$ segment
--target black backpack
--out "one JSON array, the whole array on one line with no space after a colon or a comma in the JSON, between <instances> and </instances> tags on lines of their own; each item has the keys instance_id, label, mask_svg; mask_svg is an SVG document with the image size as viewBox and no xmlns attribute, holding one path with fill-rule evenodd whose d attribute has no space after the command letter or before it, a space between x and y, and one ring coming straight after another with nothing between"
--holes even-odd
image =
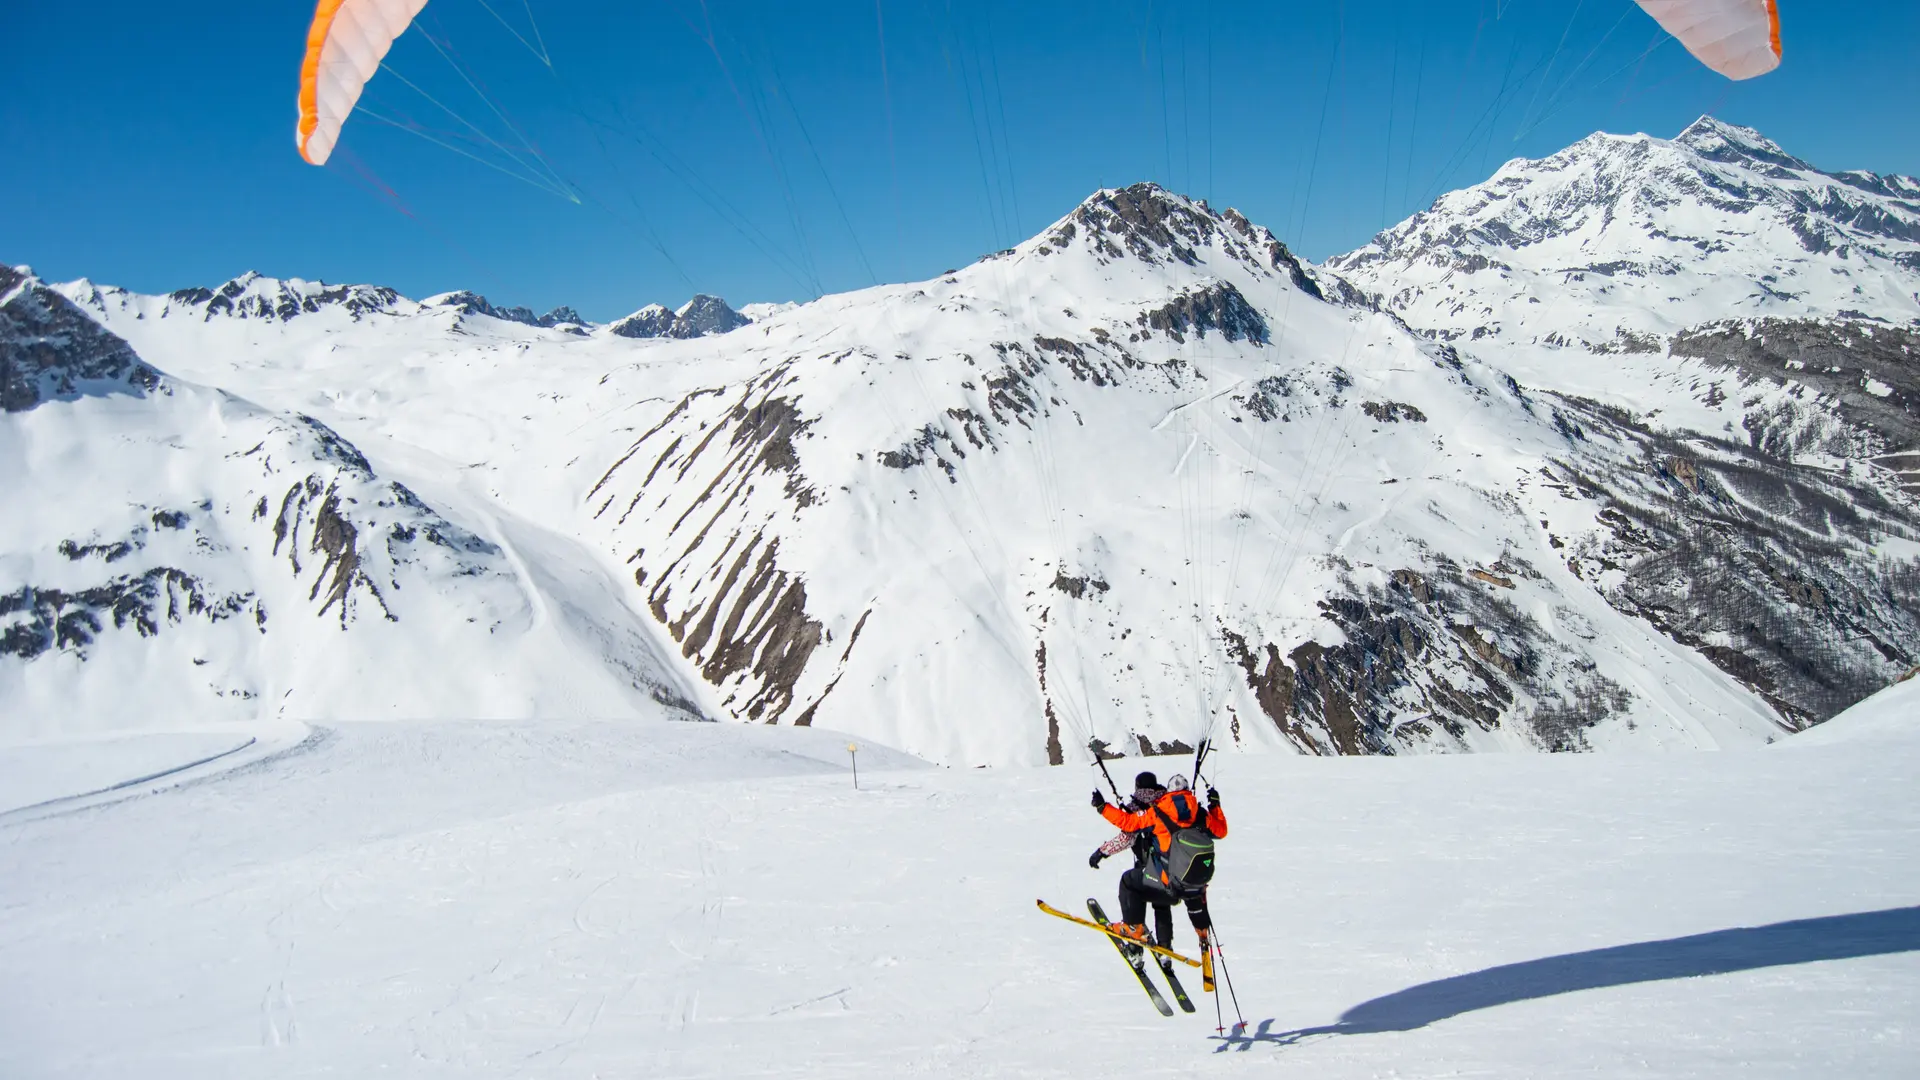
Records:
<instances>
[{"instance_id":1,"label":"black backpack","mask_svg":"<svg viewBox=\"0 0 1920 1080\"><path fill-rule=\"evenodd\" d=\"M1204 826L1205 818L1199 807L1198 800L1194 799L1194 820L1190 825L1182 826L1156 804L1153 811L1170 834L1170 847L1158 857L1167 887L1178 893L1198 892L1209 884L1215 872L1215 839Z\"/></svg>"}]
</instances>

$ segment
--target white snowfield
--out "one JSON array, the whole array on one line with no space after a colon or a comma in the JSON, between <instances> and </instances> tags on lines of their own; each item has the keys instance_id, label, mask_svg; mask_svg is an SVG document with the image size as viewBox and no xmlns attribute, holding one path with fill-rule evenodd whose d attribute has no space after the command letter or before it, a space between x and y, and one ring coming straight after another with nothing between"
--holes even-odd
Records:
<instances>
[{"instance_id":1,"label":"white snowfield","mask_svg":"<svg viewBox=\"0 0 1920 1080\"><path fill-rule=\"evenodd\" d=\"M1212 899L1246 1029L1216 1037L1213 1002L1163 1020L1101 937L1036 912L1036 896L1075 911L1089 894L1111 906L1117 863L1092 872L1084 858L1111 830L1087 808L1090 768L942 770L866 745L855 791L842 737L786 727L647 722L335 723L292 750L223 774L76 810L0 817L0 1069L9 1078L573 1077L726 1078L1378 1076L1911 1077L1920 1054L1919 734L1717 753L1330 759L1235 754L1215 761L1231 826ZM1863 714L1912 705L1912 682L1860 707Z\"/></svg>"}]
</instances>

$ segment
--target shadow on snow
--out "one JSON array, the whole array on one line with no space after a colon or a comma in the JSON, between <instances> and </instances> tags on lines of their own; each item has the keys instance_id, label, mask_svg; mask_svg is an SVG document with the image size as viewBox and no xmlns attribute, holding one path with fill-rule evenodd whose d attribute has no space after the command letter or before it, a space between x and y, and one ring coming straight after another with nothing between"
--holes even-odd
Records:
<instances>
[{"instance_id":1,"label":"shadow on snow","mask_svg":"<svg viewBox=\"0 0 1920 1080\"><path fill-rule=\"evenodd\" d=\"M1367 1034L1413 1030L1472 1011L1584 990L1920 950L1920 906L1769 924L1559 955L1497 967L1413 986L1360 1004L1346 1011L1336 1024L1274 1033L1271 1019L1221 1038L1217 1051L1244 1050L1259 1042L1286 1046L1314 1036Z\"/></svg>"}]
</instances>

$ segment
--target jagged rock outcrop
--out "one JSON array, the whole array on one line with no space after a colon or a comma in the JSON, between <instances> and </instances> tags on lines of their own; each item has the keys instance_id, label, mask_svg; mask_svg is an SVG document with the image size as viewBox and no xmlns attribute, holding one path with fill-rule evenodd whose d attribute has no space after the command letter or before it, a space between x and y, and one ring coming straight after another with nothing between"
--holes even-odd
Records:
<instances>
[{"instance_id":1,"label":"jagged rock outcrop","mask_svg":"<svg viewBox=\"0 0 1920 1080\"><path fill-rule=\"evenodd\" d=\"M611 324L608 329L614 335L633 338L655 338L668 336L674 324L674 313L663 305L651 304Z\"/></svg>"},{"instance_id":2,"label":"jagged rock outcrop","mask_svg":"<svg viewBox=\"0 0 1920 1080\"><path fill-rule=\"evenodd\" d=\"M1070 216L1050 229L1036 250L1043 254L1067 250L1077 242L1088 244L1102 261L1130 257L1151 266L1168 259L1190 266L1199 264L1201 247L1216 246L1229 258L1243 264L1286 273L1297 289L1319 298L1320 290L1303 264L1266 227L1255 225L1233 208L1217 214L1202 201L1185 198L1150 182L1101 191L1083 202Z\"/></svg>"},{"instance_id":3,"label":"jagged rock outcrop","mask_svg":"<svg viewBox=\"0 0 1920 1080\"><path fill-rule=\"evenodd\" d=\"M615 335L634 338L662 338L689 339L725 333L749 324L752 320L731 308L720 298L705 294L697 294L676 312L658 304L649 305L611 324L608 330Z\"/></svg>"},{"instance_id":4,"label":"jagged rock outcrop","mask_svg":"<svg viewBox=\"0 0 1920 1080\"><path fill-rule=\"evenodd\" d=\"M677 310L671 327L666 336L677 338L691 338L726 333L748 324L749 320L735 311L718 297L699 293Z\"/></svg>"},{"instance_id":5,"label":"jagged rock outcrop","mask_svg":"<svg viewBox=\"0 0 1920 1080\"><path fill-rule=\"evenodd\" d=\"M1277 644L1251 642L1231 628L1221 632L1262 713L1303 753L1344 755L1389 754L1446 747L1469 749L1469 734L1509 733L1517 743L1549 752L1588 750L1587 731L1626 712L1634 697L1625 688L1594 670L1575 643L1563 641L1501 592L1511 581L1488 571L1464 570L1443 556L1424 571L1403 568L1386 573L1342 574L1343 589L1317 602L1324 618L1341 631L1338 642L1306 641L1283 653ZM1539 578L1531 567L1514 558L1494 569Z\"/></svg>"},{"instance_id":6,"label":"jagged rock outcrop","mask_svg":"<svg viewBox=\"0 0 1920 1080\"><path fill-rule=\"evenodd\" d=\"M1142 313L1137 320L1142 329L1139 335L1130 335L1129 340L1137 340L1156 331L1164 332L1179 343L1184 343L1189 333L1204 339L1209 331L1216 332L1228 342L1244 340L1259 344L1267 344L1269 333L1266 321L1231 283L1221 283L1184 291L1168 303Z\"/></svg>"},{"instance_id":7,"label":"jagged rock outcrop","mask_svg":"<svg viewBox=\"0 0 1920 1080\"><path fill-rule=\"evenodd\" d=\"M398 293L387 287L360 285L329 285L317 282L272 279L250 271L216 288L192 287L169 293L160 317L194 316L206 322L223 317L284 322L299 316L329 310L341 310L356 320L371 314L390 311L402 302Z\"/></svg>"},{"instance_id":8,"label":"jagged rock outcrop","mask_svg":"<svg viewBox=\"0 0 1920 1080\"><path fill-rule=\"evenodd\" d=\"M61 295L45 287L27 271L0 264L0 411L17 412L28 410L46 400L101 393L152 393L161 387L160 375L140 360L123 340L108 332Z\"/></svg>"},{"instance_id":9,"label":"jagged rock outcrop","mask_svg":"<svg viewBox=\"0 0 1920 1080\"><path fill-rule=\"evenodd\" d=\"M564 306L558 307L543 315L537 315L529 308L522 306L501 307L490 303L484 296L468 291L457 291L430 298L422 303L426 306L451 308L468 315L479 315L541 328L571 327L585 327L585 322L572 308Z\"/></svg>"}]
</instances>

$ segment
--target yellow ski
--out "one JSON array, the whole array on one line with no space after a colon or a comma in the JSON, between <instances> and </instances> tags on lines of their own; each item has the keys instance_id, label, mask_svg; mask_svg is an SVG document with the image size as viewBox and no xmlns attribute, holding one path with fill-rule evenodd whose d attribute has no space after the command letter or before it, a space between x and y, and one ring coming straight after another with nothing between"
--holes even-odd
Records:
<instances>
[{"instance_id":1,"label":"yellow ski","mask_svg":"<svg viewBox=\"0 0 1920 1080\"><path fill-rule=\"evenodd\" d=\"M1041 911L1054 916L1097 931L1116 940L1136 945L1149 952L1198 968L1203 967L1202 963L1169 950L1147 942L1143 942L1115 933L1093 921L1081 918L1052 907L1042 900L1035 901Z\"/></svg>"}]
</instances>

